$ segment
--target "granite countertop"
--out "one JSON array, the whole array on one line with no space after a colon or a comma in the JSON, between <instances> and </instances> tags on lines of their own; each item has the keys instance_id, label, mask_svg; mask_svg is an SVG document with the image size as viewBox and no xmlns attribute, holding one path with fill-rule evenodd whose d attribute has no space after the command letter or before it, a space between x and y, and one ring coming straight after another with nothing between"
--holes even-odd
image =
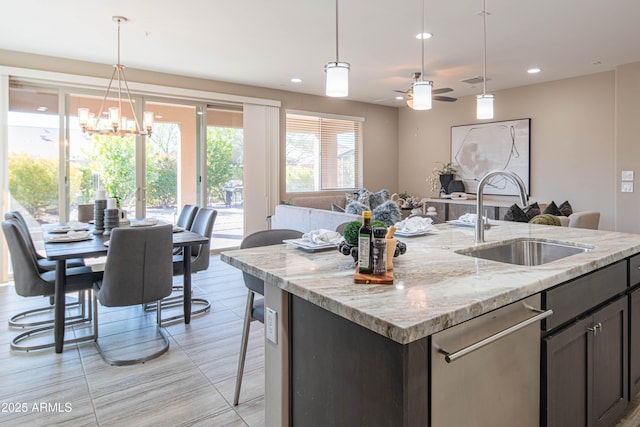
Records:
<instances>
[{"instance_id":1,"label":"granite countertop","mask_svg":"<svg viewBox=\"0 0 640 427\"><path fill-rule=\"evenodd\" d=\"M402 344L406 344L505 305L516 301L640 252L640 235L573 228L535 225L498 221L492 221L493 226L485 232L485 243L477 246L490 246L502 241L525 237L593 246L592 250L542 265L533 267L521 266L479 259L453 252L474 246L474 229L446 224L438 225L438 232L424 236L398 239L407 244L407 252L394 260L394 285L370 285L354 284L352 258L341 254L337 250L309 253L285 244L270 247L230 251L221 254L221 260L265 280L271 284Z\"/></svg>"}]
</instances>

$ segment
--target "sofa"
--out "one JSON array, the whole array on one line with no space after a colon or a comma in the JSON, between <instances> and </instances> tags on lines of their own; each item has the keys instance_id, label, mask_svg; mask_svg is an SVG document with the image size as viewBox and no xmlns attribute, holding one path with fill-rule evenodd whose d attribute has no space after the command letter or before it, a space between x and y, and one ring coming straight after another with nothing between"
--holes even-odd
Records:
<instances>
[{"instance_id":1,"label":"sofa","mask_svg":"<svg viewBox=\"0 0 640 427\"><path fill-rule=\"evenodd\" d=\"M335 230L340 225L349 222L362 220L360 215L346 213L308 207L287 205L282 204L276 206L274 215L270 216L271 229L291 229L306 233L311 231L320 229Z\"/></svg>"}]
</instances>

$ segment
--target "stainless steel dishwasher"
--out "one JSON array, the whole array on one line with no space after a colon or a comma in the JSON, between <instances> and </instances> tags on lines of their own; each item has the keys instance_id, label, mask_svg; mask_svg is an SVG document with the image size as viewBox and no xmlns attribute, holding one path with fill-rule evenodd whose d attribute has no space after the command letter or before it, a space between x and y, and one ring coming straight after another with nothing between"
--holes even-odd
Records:
<instances>
[{"instance_id":1,"label":"stainless steel dishwasher","mask_svg":"<svg viewBox=\"0 0 640 427\"><path fill-rule=\"evenodd\" d=\"M488 313L433 335L431 353L431 427L472 426L520 426L539 426L540 355L540 343L541 337L539 321L553 313L540 310L540 296L536 295Z\"/></svg>"}]
</instances>

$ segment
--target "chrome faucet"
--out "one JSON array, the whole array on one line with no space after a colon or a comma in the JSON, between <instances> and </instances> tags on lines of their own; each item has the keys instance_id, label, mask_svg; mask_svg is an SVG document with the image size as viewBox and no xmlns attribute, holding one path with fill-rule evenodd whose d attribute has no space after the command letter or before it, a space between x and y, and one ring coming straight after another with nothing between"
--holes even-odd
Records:
<instances>
[{"instance_id":1,"label":"chrome faucet","mask_svg":"<svg viewBox=\"0 0 640 427\"><path fill-rule=\"evenodd\" d=\"M525 186L521 178L512 171L495 169L488 172L480 179L477 189L476 217L475 234L475 243L484 243L483 193L483 190L486 183L494 177L500 175L509 178L511 178L514 183L519 188L521 204L523 208L527 206L527 198Z\"/></svg>"}]
</instances>

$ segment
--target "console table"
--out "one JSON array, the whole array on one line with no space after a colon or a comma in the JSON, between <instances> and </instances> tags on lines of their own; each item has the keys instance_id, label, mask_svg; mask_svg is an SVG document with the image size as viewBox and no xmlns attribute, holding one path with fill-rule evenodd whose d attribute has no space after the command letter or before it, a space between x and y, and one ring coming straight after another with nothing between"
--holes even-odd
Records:
<instances>
[{"instance_id":1,"label":"console table","mask_svg":"<svg viewBox=\"0 0 640 427\"><path fill-rule=\"evenodd\" d=\"M462 215L468 213L476 213L476 199L459 199L437 198L426 198L428 207L434 207L437 213L437 217L445 221L456 219ZM487 200L486 197L483 201L486 216L491 219L501 220L504 216L509 207L518 202L513 200Z\"/></svg>"}]
</instances>

